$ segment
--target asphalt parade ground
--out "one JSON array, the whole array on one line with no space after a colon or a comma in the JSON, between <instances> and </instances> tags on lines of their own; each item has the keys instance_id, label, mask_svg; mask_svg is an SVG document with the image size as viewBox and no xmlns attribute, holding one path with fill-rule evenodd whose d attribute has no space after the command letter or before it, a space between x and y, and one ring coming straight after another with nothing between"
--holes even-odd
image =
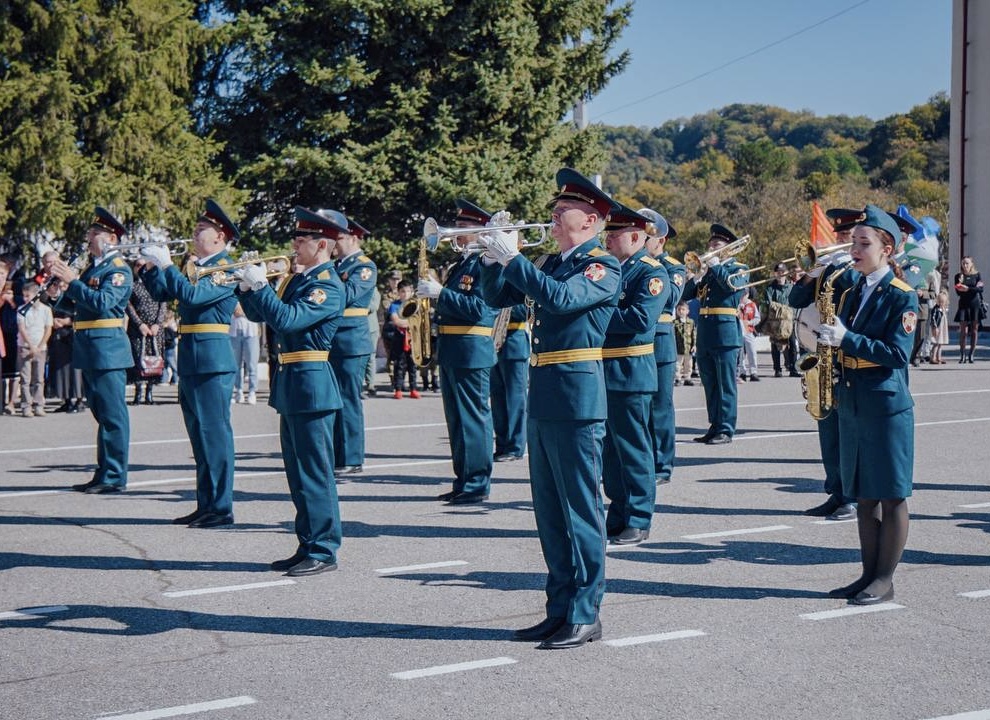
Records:
<instances>
[{"instance_id":1,"label":"asphalt parade ground","mask_svg":"<svg viewBox=\"0 0 990 720\"><path fill-rule=\"evenodd\" d=\"M526 461L496 464L491 499L481 506L446 507L435 496L449 489L450 465L440 396L395 400L385 393L365 401L368 453L364 472L339 483L344 539L337 572L293 580L267 568L294 551L293 512L282 468L275 413L263 403L232 407L236 449L235 527L205 531L170 524L171 519L194 509L194 468L173 386L159 389L160 405L133 407L130 488L122 495L83 495L67 490L92 474L95 424L89 414L0 417L0 711L4 720L197 717L209 720L295 718L619 718L627 719L802 718L921 720L946 717L989 718L990 512L990 361L961 366L947 351L948 364L910 371L916 406L916 456L910 533L892 604L858 609L824 594L859 577L857 524L806 517L801 511L824 501L817 437L795 378L768 378L740 385L739 434L730 446L701 446L690 441L707 428L702 387L677 387L678 459L672 483L660 487L651 537L640 547L609 550L602 641L562 652L511 641L511 631L543 619L545 569L535 532Z\"/></svg>"}]
</instances>

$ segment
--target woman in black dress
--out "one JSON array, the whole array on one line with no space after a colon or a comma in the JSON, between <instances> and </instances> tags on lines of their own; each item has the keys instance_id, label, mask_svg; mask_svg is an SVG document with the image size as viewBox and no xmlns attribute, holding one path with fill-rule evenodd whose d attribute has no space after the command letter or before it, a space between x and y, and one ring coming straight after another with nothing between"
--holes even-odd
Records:
<instances>
[{"instance_id":1,"label":"woman in black dress","mask_svg":"<svg viewBox=\"0 0 990 720\"><path fill-rule=\"evenodd\" d=\"M983 298L982 294L983 284L972 257L967 256L962 258L961 265L961 272L956 275L954 285L958 298L958 307L954 320L959 323L960 363L966 362L973 363L973 355L976 347L981 320L985 318L982 308ZM968 336L970 340L969 351L966 353L966 340Z\"/></svg>"},{"instance_id":2,"label":"woman in black dress","mask_svg":"<svg viewBox=\"0 0 990 720\"><path fill-rule=\"evenodd\" d=\"M166 304L154 300L136 271L134 275L133 291L127 309L127 314L129 319L127 331L134 359L134 365L128 372L128 382L133 382L135 386L135 393L132 404L137 406L141 401L142 384L145 386L144 404L154 404L153 395L153 387L160 382L161 377L141 378L141 353L151 354L154 347L154 354L163 355L163 328Z\"/></svg>"},{"instance_id":3,"label":"woman in black dress","mask_svg":"<svg viewBox=\"0 0 990 720\"><path fill-rule=\"evenodd\" d=\"M48 374L49 396L64 401L54 412L76 413L80 411L84 394L82 371L73 367L72 363L73 341L74 334L71 314L53 308L53 329L48 348ZM68 286L62 283L62 292Z\"/></svg>"}]
</instances>

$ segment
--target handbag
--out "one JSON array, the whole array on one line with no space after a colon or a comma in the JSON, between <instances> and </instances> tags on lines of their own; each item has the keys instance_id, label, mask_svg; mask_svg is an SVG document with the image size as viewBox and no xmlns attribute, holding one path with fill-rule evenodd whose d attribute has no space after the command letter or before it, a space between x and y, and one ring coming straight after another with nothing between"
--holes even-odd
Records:
<instances>
[{"instance_id":1,"label":"handbag","mask_svg":"<svg viewBox=\"0 0 990 720\"><path fill-rule=\"evenodd\" d=\"M157 378L163 375L165 363L163 355L158 351L157 344L153 337L150 341L151 354L147 353L148 343L148 337L142 337L141 346L141 352L139 373L141 378Z\"/></svg>"}]
</instances>

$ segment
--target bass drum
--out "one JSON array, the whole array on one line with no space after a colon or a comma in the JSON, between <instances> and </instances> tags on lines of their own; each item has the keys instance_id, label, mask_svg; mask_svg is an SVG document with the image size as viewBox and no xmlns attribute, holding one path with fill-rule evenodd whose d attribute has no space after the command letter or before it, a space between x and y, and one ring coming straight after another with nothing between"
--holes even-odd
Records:
<instances>
[{"instance_id":1,"label":"bass drum","mask_svg":"<svg viewBox=\"0 0 990 720\"><path fill-rule=\"evenodd\" d=\"M801 309L798 313L796 323L798 342L802 353L812 352L817 349L818 341L817 333L821 324L820 319L820 315L815 305L811 305Z\"/></svg>"}]
</instances>

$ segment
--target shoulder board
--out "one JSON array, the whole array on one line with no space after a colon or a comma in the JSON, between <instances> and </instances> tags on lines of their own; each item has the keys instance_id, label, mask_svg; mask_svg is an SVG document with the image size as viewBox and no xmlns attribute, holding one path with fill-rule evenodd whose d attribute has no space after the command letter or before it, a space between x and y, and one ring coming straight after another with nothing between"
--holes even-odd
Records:
<instances>
[{"instance_id":1,"label":"shoulder board","mask_svg":"<svg viewBox=\"0 0 990 720\"><path fill-rule=\"evenodd\" d=\"M325 280L330 279L331 275L331 273L327 270L323 270L317 275L317 279L321 280Z\"/></svg>"},{"instance_id":2,"label":"shoulder board","mask_svg":"<svg viewBox=\"0 0 990 720\"><path fill-rule=\"evenodd\" d=\"M359 256L358 261L364 263L369 263L373 262L370 258L364 255L360 255L362 256Z\"/></svg>"},{"instance_id":3,"label":"shoulder board","mask_svg":"<svg viewBox=\"0 0 990 720\"><path fill-rule=\"evenodd\" d=\"M115 267L121 267L125 265L126 264L124 260L123 259L119 257L115 257L112 262Z\"/></svg>"},{"instance_id":4,"label":"shoulder board","mask_svg":"<svg viewBox=\"0 0 990 720\"><path fill-rule=\"evenodd\" d=\"M668 256L664 258L667 264L677 266L683 265L681 261L671 256Z\"/></svg>"},{"instance_id":5,"label":"shoulder board","mask_svg":"<svg viewBox=\"0 0 990 720\"><path fill-rule=\"evenodd\" d=\"M900 279L895 277L890 281L890 286L894 287L905 292L914 292L914 289L907 283Z\"/></svg>"},{"instance_id":6,"label":"shoulder board","mask_svg":"<svg viewBox=\"0 0 990 720\"><path fill-rule=\"evenodd\" d=\"M640 258L640 261L652 267L658 267L662 264L659 261L652 257L647 255Z\"/></svg>"},{"instance_id":7,"label":"shoulder board","mask_svg":"<svg viewBox=\"0 0 990 720\"><path fill-rule=\"evenodd\" d=\"M608 254L605 250L599 247L594 247L586 254L590 257L597 257Z\"/></svg>"},{"instance_id":8,"label":"shoulder board","mask_svg":"<svg viewBox=\"0 0 990 720\"><path fill-rule=\"evenodd\" d=\"M226 258L221 258L217 261L217 265L222 266L229 264L230 261Z\"/></svg>"}]
</instances>

